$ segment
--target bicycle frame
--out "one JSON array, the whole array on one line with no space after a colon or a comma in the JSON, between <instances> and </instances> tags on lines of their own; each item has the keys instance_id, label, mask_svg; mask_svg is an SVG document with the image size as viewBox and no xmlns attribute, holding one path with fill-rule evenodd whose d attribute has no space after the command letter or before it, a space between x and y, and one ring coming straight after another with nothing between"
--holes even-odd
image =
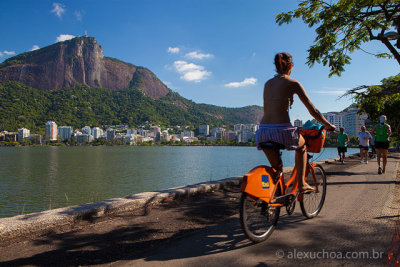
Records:
<instances>
[{"instance_id":1,"label":"bicycle frame","mask_svg":"<svg viewBox=\"0 0 400 267\"><path fill-rule=\"evenodd\" d=\"M275 184L273 180L268 182L268 189L270 186L270 182L272 182L272 190L269 194L269 196L262 195L257 192L256 194L248 191L252 190L247 188L248 184L248 180L249 176L254 175L253 173L259 168L270 168L267 166L257 166L246 175L245 174L241 188L241 192L247 192L252 198L257 199L261 199L268 203L272 207L281 207L285 205L282 203L271 203L278 187L281 189L282 195L291 194L296 195L298 188L299 183L296 178L297 171L294 167L288 180L285 184L283 172L281 173L279 178ZM316 178L314 168L316 165L316 163L312 162L311 163L307 160L305 177L307 178L311 171L313 180L316 185ZM303 197L303 194L298 194L298 201L302 201ZM292 186L290 192L287 192L288 188ZM318 188L316 188L316 193L318 193ZM253 187L250 184L249 187ZM256 175L261 176L257 173Z\"/></svg>"}]
</instances>

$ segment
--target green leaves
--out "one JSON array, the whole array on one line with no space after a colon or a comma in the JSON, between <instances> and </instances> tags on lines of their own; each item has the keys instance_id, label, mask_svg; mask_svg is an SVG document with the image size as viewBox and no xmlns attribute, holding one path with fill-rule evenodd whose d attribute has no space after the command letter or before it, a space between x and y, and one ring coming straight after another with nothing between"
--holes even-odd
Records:
<instances>
[{"instance_id":1,"label":"green leaves","mask_svg":"<svg viewBox=\"0 0 400 267\"><path fill-rule=\"evenodd\" d=\"M345 65L350 64L351 60L349 54L361 48L362 43L368 42L372 40L378 40L384 43L387 47L392 55L385 53L374 55L378 58L388 58L395 57L400 65L400 54L383 35L386 30L393 30L393 27L400 27L398 22L400 17L400 1L396 0L340 0L333 3L319 0L305 0L300 2L296 10L287 12L281 13L276 16L276 21L279 25L291 23L293 18L301 18L305 24L311 27L317 26L316 30L316 37L314 43L308 51L309 55L307 64L311 66L316 62L324 65L330 68L329 76L336 75L340 76L344 69Z\"/></svg>"},{"instance_id":2,"label":"green leaves","mask_svg":"<svg viewBox=\"0 0 400 267\"><path fill-rule=\"evenodd\" d=\"M386 115L394 133L398 137L400 137L400 118L398 115L400 108L400 75L389 77L381 81L382 85L368 86L361 86L348 91L345 95L353 95L356 103L360 105L362 111L366 112L372 121L377 122L380 115Z\"/></svg>"}]
</instances>

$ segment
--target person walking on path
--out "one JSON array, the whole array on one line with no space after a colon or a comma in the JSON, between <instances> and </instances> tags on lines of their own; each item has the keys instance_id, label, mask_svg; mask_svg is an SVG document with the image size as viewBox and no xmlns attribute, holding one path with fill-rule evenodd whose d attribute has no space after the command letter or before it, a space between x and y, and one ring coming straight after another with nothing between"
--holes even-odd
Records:
<instances>
[{"instance_id":1,"label":"person walking on path","mask_svg":"<svg viewBox=\"0 0 400 267\"><path fill-rule=\"evenodd\" d=\"M349 138L347 134L345 132L344 134L344 129L345 128L341 127L339 132L337 138L338 147L337 148L339 157L339 161L343 163L341 164L344 164L345 154L347 151L347 145L349 141Z\"/></svg>"},{"instance_id":2,"label":"person walking on path","mask_svg":"<svg viewBox=\"0 0 400 267\"><path fill-rule=\"evenodd\" d=\"M392 134L390 125L386 123L387 118L385 115L381 115L383 116L380 116L380 123L376 125L375 126L372 131L373 132L371 133L376 135L375 145L377 154L378 170L378 174L380 174L385 173L387 160L388 150L390 142L389 143L389 138ZM381 157L382 159L382 164L383 168L381 168Z\"/></svg>"},{"instance_id":3,"label":"person walking on path","mask_svg":"<svg viewBox=\"0 0 400 267\"><path fill-rule=\"evenodd\" d=\"M369 142L372 138L371 134L370 133L366 131L366 127L364 126L361 127L361 131L359 134L357 138L359 140L360 156L360 163L363 163L363 158L365 159L364 161L366 165L368 162L368 156Z\"/></svg>"}]
</instances>

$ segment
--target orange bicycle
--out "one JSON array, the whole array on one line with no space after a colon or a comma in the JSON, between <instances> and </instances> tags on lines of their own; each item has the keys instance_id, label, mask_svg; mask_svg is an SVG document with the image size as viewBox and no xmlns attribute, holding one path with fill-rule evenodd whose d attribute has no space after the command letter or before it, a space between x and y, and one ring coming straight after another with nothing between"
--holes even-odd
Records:
<instances>
[{"instance_id":1,"label":"orange bicycle","mask_svg":"<svg viewBox=\"0 0 400 267\"><path fill-rule=\"evenodd\" d=\"M306 175L306 180L309 185L315 188L314 192L306 194L299 194L298 190L298 182L295 178L297 169L293 169L290 179L285 182L283 173L275 171L272 167L263 165L255 167L248 173L244 175L241 187L242 196L240 202L240 219L242 228L247 237L252 241L256 243L264 241L272 234L277 224L279 217L281 208L285 207L288 215L291 215L294 211L296 203L296 198L299 202L303 215L308 218L313 218L317 216L321 210L323 206L326 194L326 177L325 172L322 166L313 162L309 162L313 155L307 154ZM273 149L284 149L283 145L273 142L266 142L260 144L262 148Z\"/></svg>"}]
</instances>

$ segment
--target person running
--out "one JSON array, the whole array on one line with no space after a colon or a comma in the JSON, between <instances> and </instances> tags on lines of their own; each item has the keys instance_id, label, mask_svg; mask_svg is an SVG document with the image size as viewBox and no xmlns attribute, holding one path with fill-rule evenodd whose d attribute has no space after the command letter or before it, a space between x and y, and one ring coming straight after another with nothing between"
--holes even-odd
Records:
<instances>
[{"instance_id":1,"label":"person running","mask_svg":"<svg viewBox=\"0 0 400 267\"><path fill-rule=\"evenodd\" d=\"M365 164L368 164L368 156L369 142L372 138L372 137L370 133L366 131L366 127L365 126L361 126L361 131L358 136L357 139L359 140L360 156L360 163L363 163L363 157L365 160L364 159Z\"/></svg>"},{"instance_id":2,"label":"person running","mask_svg":"<svg viewBox=\"0 0 400 267\"><path fill-rule=\"evenodd\" d=\"M370 134L372 135L372 138L370 142L371 149L371 153L370 158L372 159L376 157L375 141L376 136L374 134Z\"/></svg>"},{"instance_id":3,"label":"person running","mask_svg":"<svg viewBox=\"0 0 400 267\"><path fill-rule=\"evenodd\" d=\"M380 174L385 173L385 169L386 167L388 150L390 142L389 143L389 138L392 134L390 125L386 123L387 119L386 115L382 115L381 117L380 115L380 123L376 125L375 126L372 131L373 132L371 133L376 135L375 146L377 154L378 170L378 174ZM381 168L381 157L382 159L382 164L383 168Z\"/></svg>"},{"instance_id":4,"label":"person running","mask_svg":"<svg viewBox=\"0 0 400 267\"><path fill-rule=\"evenodd\" d=\"M264 115L255 136L255 142L258 149L263 150L273 168L281 172L283 167L280 159L278 150L272 149L261 148L260 143L264 142L271 141L281 144L288 150L295 150L295 167L297 171L296 176L301 193L308 193L314 191L314 188L309 185L305 180L305 170L307 159L307 155L305 141L304 137L300 134L298 128L292 126L289 116L289 109L293 103L293 95L297 94L300 99L313 117L324 125L328 131L333 131L336 127L329 123L326 119L313 105L300 82L289 77L292 71L293 65L292 56L287 53L277 53L274 60L277 73L274 77L265 83L263 96L264 104Z\"/></svg>"},{"instance_id":5,"label":"person running","mask_svg":"<svg viewBox=\"0 0 400 267\"><path fill-rule=\"evenodd\" d=\"M339 161L343 163L341 164L344 164L345 154L347 151L347 145L349 141L349 138L347 134L345 132L344 134L344 129L345 128L341 127L339 132L337 138L338 147L337 148L339 157Z\"/></svg>"}]
</instances>

